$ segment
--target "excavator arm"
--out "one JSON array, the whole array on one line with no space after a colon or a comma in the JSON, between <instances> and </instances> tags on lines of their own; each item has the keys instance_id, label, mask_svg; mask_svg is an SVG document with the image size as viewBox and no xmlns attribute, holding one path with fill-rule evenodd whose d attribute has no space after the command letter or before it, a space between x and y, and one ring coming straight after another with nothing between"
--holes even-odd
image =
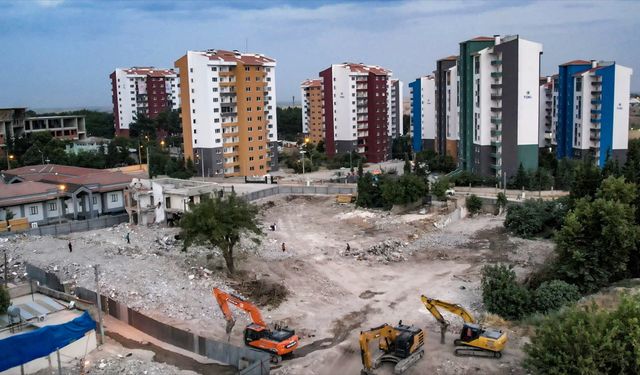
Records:
<instances>
[{"instance_id":1,"label":"excavator arm","mask_svg":"<svg viewBox=\"0 0 640 375\"><path fill-rule=\"evenodd\" d=\"M450 312L461 317L466 323L476 323L474 317L465 309L461 305L430 298L423 295L422 294L421 299L426 308L427 308L440 324L448 324L439 311L436 307L440 307Z\"/></svg>"},{"instance_id":2,"label":"excavator arm","mask_svg":"<svg viewBox=\"0 0 640 375\"><path fill-rule=\"evenodd\" d=\"M361 357L363 366L366 371L371 371L373 368L373 361L370 348L369 347L371 340L377 339L379 340L383 338L387 340L384 341L393 341L395 332L394 328L387 324L382 325L372 329L368 331L364 331L360 333L359 341L361 350Z\"/></svg>"},{"instance_id":3,"label":"excavator arm","mask_svg":"<svg viewBox=\"0 0 640 375\"><path fill-rule=\"evenodd\" d=\"M228 335L235 324L235 320L229 306L229 302L249 314L253 323L266 328L267 326L263 319L259 310L255 305L238 297L223 291L218 288L214 288L213 293L219 306L227 321L226 331Z\"/></svg>"}]
</instances>

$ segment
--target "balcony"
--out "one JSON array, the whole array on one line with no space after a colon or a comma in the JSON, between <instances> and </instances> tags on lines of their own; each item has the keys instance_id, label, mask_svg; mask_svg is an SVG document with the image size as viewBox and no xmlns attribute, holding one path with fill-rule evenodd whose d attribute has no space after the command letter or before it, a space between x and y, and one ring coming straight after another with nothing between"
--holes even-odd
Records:
<instances>
[{"instance_id":1,"label":"balcony","mask_svg":"<svg viewBox=\"0 0 640 375\"><path fill-rule=\"evenodd\" d=\"M359 98L366 98L368 97L367 92L368 91L359 91L356 93L356 97Z\"/></svg>"},{"instance_id":2,"label":"balcony","mask_svg":"<svg viewBox=\"0 0 640 375\"><path fill-rule=\"evenodd\" d=\"M502 119L499 117L491 117L491 123L494 124L498 125L502 124Z\"/></svg>"},{"instance_id":3,"label":"balcony","mask_svg":"<svg viewBox=\"0 0 640 375\"><path fill-rule=\"evenodd\" d=\"M502 108L500 107L493 107L492 105L491 110L491 112L502 112Z\"/></svg>"},{"instance_id":4,"label":"balcony","mask_svg":"<svg viewBox=\"0 0 640 375\"><path fill-rule=\"evenodd\" d=\"M594 109L590 110L590 113L593 114L599 115L601 114L601 110L599 109Z\"/></svg>"},{"instance_id":5,"label":"balcony","mask_svg":"<svg viewBox=\"0 0 640 375\"><path fill-rule=\"evenodd\" d=\"M492 66L497 66L502 65L502 60L492 60L491 63Z\"/></svg>"},{"instance_id":6,"label":"balcony","mask_svg":"<svg viewBox=\"0 0 640 375\"><path fill-rule=\"evenodd\" d=\"M491 153L490 156L495 159L497 159L501 158L501 153L499 152L494 152L496 153Z\"/></svg>"},{"instance_id":7,"label":"balcony","mask_svg":"<svg viewBox=\"0 0 640 375\"><path fill-rule=\"evenodd\" d=\"M496 147L500 147L501 145L501 141L496 140L492 140L490 144L492 145L490 146Z\"/></svg>"},{"instance_id":8,"label":"balcony","mask_svg":"<svg viewBox=\"0 0 640 375\"><path fill-rule=\"evenodd\" d=\"M594 124L599 124L601 123L601 119L599 118L592 117L590 120L591 123Z\"/></svg>"},{"instance_id":9,"label":"balcony","mask_svg":"<svg viewBox=\"0 0 640 375\"><path fill-rule=\"evenodd\" d=\"M501 78L502 76L502 72L491 72L491 77L496 78Z\"/></svg>"},{"instance_id":10,"label":"balcony","mask_svg":"<svg viewBox=\"0 0 640 375\"><path fill-rule=\"evenodd\" d=\"M594 95L601 95L602 93L603 92L599 89L595 89L591 91L591 94Z\"/></svg>"},{"instance_id":11,"label":"balcony","mask_svg":"<svg viewBox=\"0 0 640 375\"><path fill-rule=\"evenodd\" d=\"M497 164L493 164L492 162L491 167L491 169L498 171L501 170L501 165Z\"/></svg>"},{"instance_id":12,"label":"balcony","mask_svg":"<svg viewBox=\"0 0 640 375\"><path fill-rule=\"evenodd\" d=\"M229 86L231 87L221 87L219 92L223 95L235 95L236 91L234 86Z\"/></svg>"},{"instance_id":13,"label":"balcony","mask_svg":"<svg viewBox=\"0 0 640 375\"><path fill-rule=\"evenodd\" d=\"M491 96L491 100L497 101L501 101L502 99L502 95L500 94L492 94Z\"/></svg>"},{"instance_id":14,"label":"balcony","mask_svg":"<svg viewBox=\"0 0 640 375\"><path fill-rule=\"evenodd\" d=\"M502 87L502 83L492 83L491 85L491 89L501 89Z\"/></svg>"},{"instance_id":15,"label":"balcony","mask_svg":"<svg viewBox=\"0 0 640 375\"><path fill-rule=\"evenodd\" d=\"M501 137L501 133L502 134L501 130L491 130L491 137Z\"/></svg>"}]
</instances>

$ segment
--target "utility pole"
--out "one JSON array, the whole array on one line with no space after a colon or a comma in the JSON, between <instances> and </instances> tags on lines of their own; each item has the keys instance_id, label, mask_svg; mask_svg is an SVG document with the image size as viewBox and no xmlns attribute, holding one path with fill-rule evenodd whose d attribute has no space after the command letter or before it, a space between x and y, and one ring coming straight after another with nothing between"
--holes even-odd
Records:
<instances>
[{"instance_id":1,"label":"utility pole","mask_svg":"<svg viewBox=\"0 0 640 375\"><path fill-rule=\"evenodd\" d=\"M3 250L4 256L4 283L5 287L7 287L8 281L8 273L7 266L8 268L7 262L7 257L6 250Z\"/></svg>"},{"instance_id":2,"label":"utility pole","mask_svg":"<svg viewBox=\"0 0 640 375\"><path fill-rule=\"evenodd\" d=\"M506 198L506 172L503 172L503 192Z\"/></svg>"},{"instance_id":3,"label":"utility pole","mask_svg":"<svg viewBox=\"0 0 640 375\"><path fill-rule=\"evenodd\" d=\"M204 172L204 164L203 149L200 149L200 160L201 168L202 180L203 182L205 177Z\"/></svg>"},{"instance_id":4,"label":"utility pole","mask_svg":"<svg viewBox=\"0 0 640 375\"><path fill-rule=\"evenodd\" d=\"M100 332L99 344L102 345L104 338L104 332L102 316L101 297L100 293L99 278L99 264L94 265L94 270L96 286L96 296L98 311L99 328Z\"/></svg>"}]
</instances>

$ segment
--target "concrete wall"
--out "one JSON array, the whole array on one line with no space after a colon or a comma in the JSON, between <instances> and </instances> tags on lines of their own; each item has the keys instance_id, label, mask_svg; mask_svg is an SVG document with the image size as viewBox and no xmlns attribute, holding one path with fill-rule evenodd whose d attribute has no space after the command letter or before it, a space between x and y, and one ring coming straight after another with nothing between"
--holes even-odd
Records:
<instances>
[{"instance_id":1,"label":"concrete wall","mask_svg":"<svg viewBox=\"0 0 640 375\"><path fill-rule=\"evenodd\" d=\"M24 231L18 231L4 232L0 233L0 237L12 236L19 233L26 234L43 236L44 235L53 235L51 236L70 234L68 233L85 231L104 228L124 223L129 221L127 213L120 215L107 215L92 219L77 221L72 221L60 224L41 226Z\"/></svg>"}]
</instances>

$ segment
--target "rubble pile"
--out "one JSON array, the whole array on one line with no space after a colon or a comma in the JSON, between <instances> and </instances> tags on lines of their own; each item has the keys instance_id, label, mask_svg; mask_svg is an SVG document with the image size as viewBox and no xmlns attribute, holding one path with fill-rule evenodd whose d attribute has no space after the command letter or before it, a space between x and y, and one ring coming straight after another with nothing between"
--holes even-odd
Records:
<instances>
[{"instance_id":1,"label":"rubble pile","mask_svg":"<svg viewBox=\"0 0 640 375\"><path fill-rule=\"evenodd\" d=\"M347 257L353 257L356 259L361 261L366 260L376 261L381 263L400 262L407 260L407 255L410 255L406 248L406 244L397 240L385 240L364 250L360 250L352 248L340 252L340 255Z\"/></svg>"},{"instance_id":2,"label":"rubble pile","mask_svg":"<svg viewBox=\"0 0 640 375\"><path fill-rule=\"evenodd\" d=\"M131 357L125 357L119 354L117 358L113 358L103 359L93 364L89 372L92 374L102 374L145 375L169 375L185 373L194 373L184 371L174 366L168 364L143 360Z\"/></svg>"}]
</instances>

